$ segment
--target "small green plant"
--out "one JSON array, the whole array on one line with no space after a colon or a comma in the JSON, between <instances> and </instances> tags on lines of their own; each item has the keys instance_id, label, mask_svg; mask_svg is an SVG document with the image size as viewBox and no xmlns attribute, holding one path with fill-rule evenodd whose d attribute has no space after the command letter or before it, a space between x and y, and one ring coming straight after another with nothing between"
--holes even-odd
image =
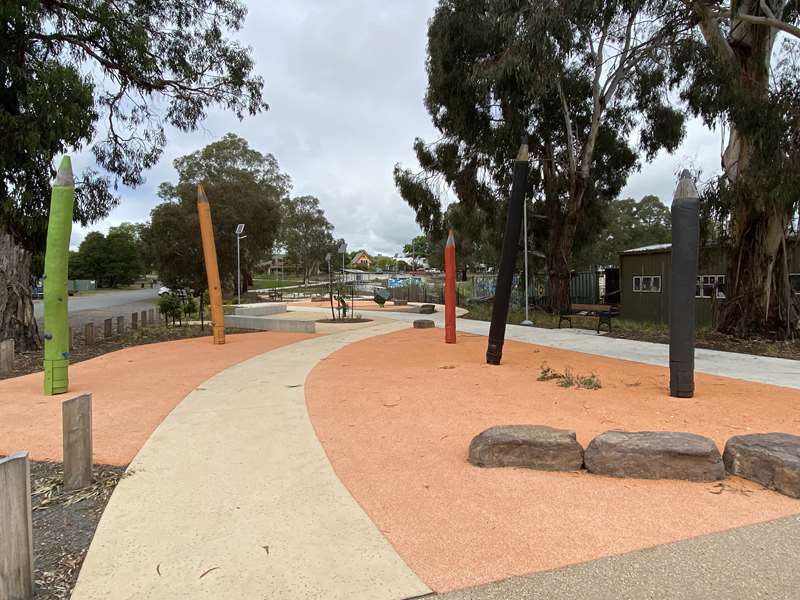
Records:
<instances>
[{"instance_id":1,"label":"small green plant","mask_svg":"<svg viewBox=\"0 0 800 600\"><path fill-rule=\"evenodd\" d=\"M583 375L575 374L570 367L566 367L563 374L553 369L544 362L540 367L539 381L547 381L556 380L558 386L565 388L572 388L596 390L602 387L599 377L593 372L589 375Z\"/></svg>"},{"instance_id":2,"label":"small green plant","mask_svg":"<svg viewBox=\"0 0 800 600\"><path fill-rule=\"evenodd\" d=\"M556 371L550 367L546 363L542 363L540 367L540 374L538 378L539 381L547 381L564 378L564 375Z\"/></svg>"},{"instance_id":3,"label":"small green plant","mask_svg":"<svg viewBox=\"0 0 800 600\"><path fill-rule=\"evenodd\" d=\"M188 319L196 314L198 309L197 304L193 297L189 296L186 300L182 308L184 316Z\"/></svg>"},{"instance_id":4,"label":"small green plant","mask_svg":"<svg viewBox=\"0 0 800 600\"><path fill-rule=\"evenodd\" d=\"M602 387L601 382L598 376L593 372L587 376L577 376L577 386L578 388L594 390L600 389Z\"/></svg>"},{"instance_id":5,"label":"small green plant","mask_svg":"<svg viewBox=\"0 0 800 600\"><path fill-rule=\"evenodd\" d=\"M559 379L558 384L560 387L567 388L576 387L576 379L570 367L566 367L565 371L562 377Z\"/></svg>"}]
</instances>

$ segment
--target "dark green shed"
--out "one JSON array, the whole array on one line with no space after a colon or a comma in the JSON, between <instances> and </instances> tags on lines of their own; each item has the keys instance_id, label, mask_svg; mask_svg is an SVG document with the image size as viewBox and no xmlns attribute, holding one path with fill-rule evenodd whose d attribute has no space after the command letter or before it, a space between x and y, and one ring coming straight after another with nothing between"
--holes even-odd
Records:
<instances>
[{"instance_id":1,"label":"dark green shed","mask_svg":"<svg viewBox=\"0 0 800 600\"><path fill-rule=\"evenodd\" d=\"M624 319L665 324L669 323L669 304L671 261L671 244L667 243L626 250L620 254L620 281L621 293L620 316ZM727 253L722 245L714 245L701 248L698 267L698 279L695 298L696 306L696 320L698 326L713 326L716 309L716 303L724 299L727 267ZM790 258L789 265L795 289L800 290L800 245L793 242L790 247Z\"/></svg>"}]
</instances>

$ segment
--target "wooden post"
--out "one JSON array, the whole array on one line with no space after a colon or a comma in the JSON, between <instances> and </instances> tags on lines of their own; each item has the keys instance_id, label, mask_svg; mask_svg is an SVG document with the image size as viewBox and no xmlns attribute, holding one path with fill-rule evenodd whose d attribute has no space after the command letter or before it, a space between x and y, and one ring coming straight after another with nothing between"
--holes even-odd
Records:
<instances>
[{"instance_id":1,"label":"wooden post","mask_svg":"<svg viewBox=\"0 0 800 600\"><path fill-rule=\"evenodd\" d=\"M84 340L86 345L93 345L95 342L95 332L94 323L90 322L85 324L84 329Z\"/></svg>"},{"instance_id":2,"label":"wooden post","mask_svg":"<svg viewBox=\"0 0 800 600\"><path fill-rule=\"evenodd\" d=\"M104 332L103 334L105 339L110 339L113 334L112 328L113 330L113 322L111 318L109 318L104 320Z\"/></svg>"},{"instance_id":3,"label":"wooden post","mask_svg":"<svg viewBox=\"0 0 800 600\"><path fill-rule=\"evenodd\" d=\"M456 264L455 243L452 228L448 236L444 253L445 277L444 297L445 309L445 339L446 343L456 343L456 302L457 298L456 271Z\"/></svg>"},{"instance_id":4,"label":"wooden post","mask_svg":"<svg viewBox=\"0 0 800 600\"><path fill-rule=\"evenodd\" d=\"M213 344L225 344L225 334L224 315L222 299L222 292L219 274L214 235L209 203L202 185L198 185L198 194L197 203L199 223L201 232L201 239L207 276L209 295L211 307Z\"/></svg>"},{"instance_id":5,"label":"wooden post","mask_svg":"<svg viewBox=\"0 0 800 600\"><path fill-rule=\"evenodd\" d=\"M135 330L138 329L138 313L135 312L131 314L131 330Z\"/></svg>"},{"instance_id":6,"label":"wooden post","mask_svg":"<svg viewBox=\"0 0 800 600\"><path fill-rule=\"evenodd\" d=\"M141 312L141 326L144 327L148 325L147 312L148 311L144 310L142 311Z\"/></svg>"},{"instance_id":7,"label":"wooden post","mask_svg":"<svg viewBox=\"0 0 800 600\"><path fill-rule=\"evenodd\" d=\"M124 316L118 316L117 319L117 334L121 336L124 332L125 328L125 321Z\"/></svg>"},{"instance_id":8,"label":"wooden post","mask_svg":"<svg viewBox=\"0 0 800 600\"><path fill-rule=\"evenodd\" d=\"M8 374L13 371L15 348L15 342L13 338L0 342L0 374Z\"/></svg>"},{"instance_id":9,"label":"wooden post","mask_svg":"<svg viewBox=\"0 0 800 600\"><path fill-rule=\"evenodd\" d=\"M155 322L155 310L153 309L149 309L148 312L148 323L152 326Z\"/></svg>"},{"instance_id":10,"label":"wooden post","mask_svg":"<svg viewBox=\"0 0 800 600\"><path fill-rule=\"evenodd\" d=\"M28 453L19 452L0 460L0 599L19 600L32 600L34 591L33 578L33 548L30 473Z\"/></svg>"},{"instance_id":11,"label":"wooden post","mask_svg":"<svg viewBox=\"0 0 800 600\"><path fill-rule=\"evenodd\" d=\"M91 484L92 480L92 399L91 394L85 394L63 402L62 407L63 452L64 462L64 490L76 490Z\"/></svg>"}]
</instances>

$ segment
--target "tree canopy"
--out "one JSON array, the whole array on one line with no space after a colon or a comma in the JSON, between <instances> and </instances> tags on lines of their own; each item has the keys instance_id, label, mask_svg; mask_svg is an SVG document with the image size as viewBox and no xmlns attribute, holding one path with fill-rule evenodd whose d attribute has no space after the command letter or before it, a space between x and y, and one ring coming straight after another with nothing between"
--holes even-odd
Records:
<instances>
[{"instance_id":1,"label":"tree canopy","mask_svg":"<svg viewBox=\"0 0 800 600\"><path fill-rule=\"evenodd\" d=\"M320 206L318 198L311 196L300 196L300 197L284 199L282 204L283 218L280 236L280 243L285 248L288 262L299 269L305 283L308 279L325 261L326 254L337 255L338 244L333 235L333 225L329 222Z\"/></svg>"},{"instance_id":2,"label":"tree canopy","mask_svg":"<svg viewBox=\"0 0 800 600\"><path fill-rule=\"evenodd\" d=\"M85 226L107 215L119 199L116 195L117 183L134 186L143 182L144 172L157 163L165 146L167 128L190 132L200 124L210 107L220 106L241 118L268 108L262 97L263 80L254 74L251 53L228 35L241 29L247 10L239 0L162 0L158 2L87 0L15 0L3 2L0 11L0 77L3 81L0 110L0 231L10 234L15 244L28 252L43 253L54 159L61 154L90 147L100 170L89 169L78 176L74 220ZM13 335L21 349L38 344L37 326L31 315L30 273L19 271L12 275L0 269L0 288L12 290L2 308L0 336ZM27 315L21 324L15 315Z\"/></svg>"},{"instance_id":3,"label":"tree canopy","mask_svg":"<svg viewBox=\"0 0 800 600\"><path fill-rule=\"evenodd\" d=\"M429 27L427 108L442 138L432 145L417 138L414 145L421 173L395 167L395 181L402 196L416 212L419 225L437 240L447 225L443 208L455 194L459 209L448 210L464 231L463 238L499 247L510 184L511 162L522 137L528 144L533 165L527 196L539 196L546 219L547 255L552 307L560 308L569 301L569 265L574 244L586 239L581 230L589 220L594 228L603 222L605 205L618 195L631 171L639 165L637 151L649 159L660 149L675 150L684 135L683 114L667 102L667 81L660 66L663 42L675 32L668 28L659 30L649 25L644 2L619 1L598 3L573 0L555 2L468 0L441 0ZM635 143L627 141L638 131Z\"/></svg>"},{"instance_id":4,"label":"tree canopy","mask_svg":"<svg viewBox=\"0 0 800 600\"><path fill-rule=\"evenodd\" d=\"M80 245L78 252L70 253L69 273L70 279L91 279L96 281L98 287L114 287L133 283L143 274L144 266L141 257L139 243L135 229L130 223L110 228L107 235L97 232L89 232Z\"/></svg>"},{"instance_id":5,"label":"tree canopy","mask_svg":"<svg viewBox=\"0 0 800 600\"><path fill-rule=\"evenodd\" d=\"M198 183L203 185L211 206L219 270L223 287L234 289L236 274L236 226L244 223L246 239L241 241L241 264L244 282L249 281L256 266L270 257L281 226L281 203L285 201L291 185L289 177L281 171L275 158L270 154L265 155L249 147L247 141L232 133L196 152L176 159L174 165L178 173L178 183L161 183L159 194L164 202L151 211L151 221L144 234L144 240L151 250L161 280L176 287L189 287L199 293L206 288L206 284L196 207Z\"/></svg>"}]
</instances>

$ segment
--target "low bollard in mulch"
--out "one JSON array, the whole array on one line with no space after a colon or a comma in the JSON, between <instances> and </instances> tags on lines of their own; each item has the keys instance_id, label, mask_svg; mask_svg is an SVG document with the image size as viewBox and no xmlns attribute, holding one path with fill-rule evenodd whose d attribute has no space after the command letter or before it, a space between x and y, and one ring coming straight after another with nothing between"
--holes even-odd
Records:
<instances>
[{"instance_id":1,"label":"low bollard in mulch","mask_svg":"<svg viewBox=\"0 0 800 600\"><path fill-rule=\"evenodd\" d=\"M125 320L124 316L118 316L117 319L117 335L121 335L120 336L124 333L125 329Z\"/></svg>"},{"instance_id":2,"label":"low bollard in mulch","mask_svg":"<svg viewBox=\"0 0 800 600\"><path fill-rule=\"evenodd\" d=\"M131 330L135 330L138 329L138 313L135 312L131 314Z\"/></svg>"},{"instance_id":3,"label":"low bollard in mulch","mask_svg":"<svg viewBox=\"0 0 800 600\"><path fill-rule=\"evenodd\" d=\"M0 593L0 598L31 600L34 593L32 515L31 506L30 471L28 452L21 452L0 459L0 533Z\"/></svg>"},{"instance_id":4,"label":"low bollard in mulch","mask_svg":"<svg viewBox=\"0 0 800 600\"><path fill-rule=\"evenodd\" d=\"M84 343L87 345L93 345L95 342L95 330L94 323L86 323L84 327Z\"/></svg>"},{"instance_id":5,"label":"low bollard in mulch","mask_svg":"<svg viewBox=\"0 0 800 600\"><path fill-rule=\"evenodd\" d=\"M103 333L104 339L110 339L113 335L113 322L111 318L109 318L104 320L104 331Z\"/></svg>"},{"instance_id":6,"label":"low bollard in mulch","mask_svg":"<svg viewBox=\"0 0 800 600\"><path fill-rule=\"evenodd\" d=\"M155 310L153 309L149 309L148 312L148 323L151 325L155 324Z\"/></svg>"},{"instance_id":7,"label":"low bollard in mulch","mask_svg":"<svg viewBox=\"0 0 800 600\"><path fill-rule=\"evenodd\" d=\"M147 311L145 310L146 311L141 311L141 326L144 327L148 325Z\"/></svg>"},{"instance_id":8,"label":"low bollard in mulch","mask_svg":"<svg viewBox=\"0 0 800 600\"><path fill-rule=\"evenodd\" d=\"M13 338L0 342L0 375L10 374L13 370L15 349L15 342Z\"/></svg>"},{"instance_id":9,"label":"low bollard in mulch","mask_svg":"<svg viewBox=\"0 0 800 600\"><path fill-rule=\"evenodd\" d=\"M62 420L64 471L64 490L73 490L82 488L91 484L92 480L92 394L85 394L66 401L62 403Z\"/></svg>"}]
</instances>

